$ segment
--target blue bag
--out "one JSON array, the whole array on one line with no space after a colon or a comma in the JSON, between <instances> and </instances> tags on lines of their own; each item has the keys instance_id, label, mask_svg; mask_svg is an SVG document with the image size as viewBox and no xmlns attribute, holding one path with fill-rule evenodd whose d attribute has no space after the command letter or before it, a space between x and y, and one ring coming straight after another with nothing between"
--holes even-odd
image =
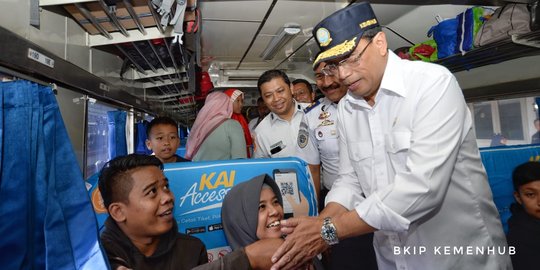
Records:
<instances>
[{"instance_id":1,"label":"blue bag","mask_svg":"<svg viewBox=\"0 0 540 270\"><path fill-rule=\"evenodd\" d=\"M455 17L450 19L447 19L430 28L427 34L430 38L433 34L433 38L437 44L438 54L438 58L441 59L452 55L457 53L456 47L457 43L457 31L458 21Z\"/></svg>"}]
</instances>

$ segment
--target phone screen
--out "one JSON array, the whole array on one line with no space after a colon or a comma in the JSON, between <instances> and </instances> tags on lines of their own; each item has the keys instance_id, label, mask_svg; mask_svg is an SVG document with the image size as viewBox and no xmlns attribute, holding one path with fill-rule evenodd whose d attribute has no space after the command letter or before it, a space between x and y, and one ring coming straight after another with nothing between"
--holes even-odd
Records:
<instances>
[{"instance_id":1,"label":"phone screen","mask_svg":"<svg viewBox=\"0 0 540 270\"><path fill-rule=\"evenodd\" d=\"M293 208L289 202L286 198L289 194L298 205L300 202L300 196L298 184L297 175L295 170L274 170L274 178L280 190L281 194L283 198L283 203L284 213L293 213Z\"/></svg>"}]
</instances>

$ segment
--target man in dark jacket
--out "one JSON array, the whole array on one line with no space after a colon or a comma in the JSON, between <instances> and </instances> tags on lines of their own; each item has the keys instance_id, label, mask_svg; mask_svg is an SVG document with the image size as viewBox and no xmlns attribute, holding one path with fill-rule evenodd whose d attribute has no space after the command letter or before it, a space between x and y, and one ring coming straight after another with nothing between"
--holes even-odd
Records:
<instances>
[{"instance_id":1,"label":"man in dark jacket","mask_svg":"<svg viewBox=\"0 0 540 270\"><path fill-rule=\"evenodd\" d=\"M99 179L99 187L106 208L110 215L105 224L105 229L101 236L102 242L113 270L126 268L131 269L191 269L208 261L206 249L203 243L197 238L179 233L176 222L173 216L174 200L174 195L169 189L168 179L163 175L162 169L163 165L157 157L133 154L116 158L108 162L101 171Z\"/></svg>"},{"instance_id":2,"label":"man in dark jacket","mask_svg":"<svg viewBox=\"0 0 540 270\"><path fill-rule=\"evenodd\" d=\"M209 263L205 246L198 238L179 233L176 222L173 217L174 195L169 189L168 179L162 173L163 166L160 160L153 156L132 154L126 156L118 157L108 162L101 171L99 179L99 188L106 208L110 215L105 223L105 229L101 236L101 240L107 254L112 270L136 269L141 270L149 269L180 270L184 269L209 270L251 270L268 269L271 265L270 257L281 244L283 239L269 239L261 240Z\"/></svg>"}]
</instances>

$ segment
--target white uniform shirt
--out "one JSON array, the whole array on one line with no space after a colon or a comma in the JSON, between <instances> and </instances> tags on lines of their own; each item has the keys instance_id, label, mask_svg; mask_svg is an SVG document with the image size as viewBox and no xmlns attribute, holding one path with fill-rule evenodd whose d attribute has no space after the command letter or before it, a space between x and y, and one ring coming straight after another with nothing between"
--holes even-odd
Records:
<instances>
[{"instance_id":1,"label":"white uniform shirt","mask_svg":"<svg viewBox=\"0 0 540 270\"><path fill-rule=\"evenodd\" d=\"M389 50L388 62L373 108L364 99L355 99L349 92L338 106L338 132L340 136L340 174L327 197L326 202L336 202L350 209L354 209L365 222L379 230L375 232L374 244L380 269L491 269L512 269L506 241L481 159L472 128L472 121L460 88L454 76L442 66L422 62L401 60ZM417 254L403 255L404 248L408 247L412 253L414 247ZM425 253L419 254L421 247L426 247ZM470 246L474 255L466 254ZM484 249L484 256L480 252L476 247ZM496 255L502 251L506 255Z\"/></svg>"},{"instance_id":2,"label":"white uniform shirt","mask_svg":"<svg viewBox=\"0 0 540 270\"><path fill-rule=\"evenodd\" d=\"M299 137L305 135L307 140L298 139L297 149L298 157L302 158L309 164L318 165L322 163L323 172L322 177L323 184L326 189L330 190L335 179L337 179L339 172L339 144L337 130L337 105L326 98L322 98L312 107L306 108L303 122L300 125Z\"/></svg>"},{"instance_id":3,"label":"white uniform shirt","mask_svg":"<svg viewBox=\"0 0 540 270\"><path fill-rule=\"evenodd\" d=\"M271 158L296 156L296 144L300 123L302 120L304 115L302 107L297 103L295 101L294 106L295 111L290 122L282 119L277 115L275 113L271 112L263 119L255 129L255 138L256 144L254 154L254 158Z\"/></svg>"}]
</instances>

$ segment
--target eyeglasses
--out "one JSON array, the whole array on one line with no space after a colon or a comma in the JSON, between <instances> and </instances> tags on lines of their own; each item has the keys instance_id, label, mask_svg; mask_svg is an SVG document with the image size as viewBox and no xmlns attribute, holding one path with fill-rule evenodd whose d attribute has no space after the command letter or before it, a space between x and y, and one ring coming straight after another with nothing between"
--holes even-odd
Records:
<instances>
[{"instance_id":1,"label":"eyeglasses","mask_svg":"<svg viewBox=\"0 0 540 270\"><path fill-rule=\"evenodd\" d=\"M322 71L322 68L320 73L315 73L315 79L318 80L323 80L326 76L331 77L335 76L332 74L328 75L323 73L325 72Z\"/></svg>"},{"instance_id":2,"label":"eyeglasses","mask_svg":"<svg viewBox=\"0 0 540 270\"><path fill-rule=\"evenodd\" d=\"M358 63L361 57L369 46L373 40L373 38L371 38L368 43L360 53L355 56L352 56L352 55L347 58L340 61L336 64L329 64L325 66L322 70L322 73L327 76L334 76L338 75L340 67L345 68L349 68L354 64Z\"/></svg>"}]
</instances>

